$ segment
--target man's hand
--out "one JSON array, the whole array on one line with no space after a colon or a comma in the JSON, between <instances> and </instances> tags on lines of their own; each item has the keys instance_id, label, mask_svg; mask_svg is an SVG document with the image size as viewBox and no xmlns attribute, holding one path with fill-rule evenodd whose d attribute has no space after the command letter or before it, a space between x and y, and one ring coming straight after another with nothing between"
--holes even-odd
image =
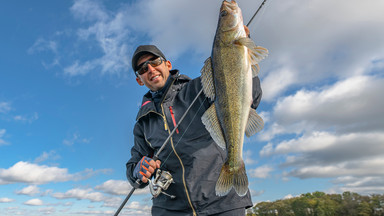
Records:
<instances>
[{"instance_id":1,"label":"man's hand","mask_svg":"<svg viewBox=\"0 0 384 216\"><path fill-rule=\"evenodd\" d=\"M149 178L150 178L155 171L156 168L160 168L160 164L161 164L160 160L155 161L152 159L148 157L144 156L137 164L133 172L133 176L138 179L140 179L143 183L147 183Z\"/></svg>"},{"instance_id":2,"label":"man's hand","mask_svg":"<svg viewBox=\"0 0 384 216\"><path fill-rule=\"evenodd\" d=\"M244 27L247 37L250 37L250 33L249 29L245 24Z\"/></svg>"}]
</instances>

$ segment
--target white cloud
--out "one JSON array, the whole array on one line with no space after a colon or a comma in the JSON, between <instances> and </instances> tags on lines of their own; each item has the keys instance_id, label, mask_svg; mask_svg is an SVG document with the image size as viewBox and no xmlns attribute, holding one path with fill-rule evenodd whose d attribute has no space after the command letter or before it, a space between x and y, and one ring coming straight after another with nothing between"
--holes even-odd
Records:
<instances>
[{"instance_id":1,"label":"white cloud","mask_svg":"<svg viewBox=\"0 0 384 216\"><path fill-rule=\"evenodd\" d=\"M115 213L114 211L79 211L74 214L87 215L111 215Z\"/></svg>"},{"instance_id":2,"label":"white cloud","mask_svg":"<svg viewBox=\"0 0 384 216\"><path fill-rule=\"evenodd\" d=\"M17 115L12 118L16 121L18 121L32 123L34 121L38 120L39 117L37 112L32 113L34 114L28 115Z\"/></svg>"},{"instance_id":3,"label":"white cloud","mask_svg":"<svg viewBox=\"0 0 384 216\"><path fill-rule=\"evenodd\" d=\"M63 193L56 193L52 194L52 197L59 199L71 199L84 200L88 200L92 202L103 202L103 207L118 207L121 203L121 198L114 196L107 196L100 192L96 192L92 189L91 188L87 188L83 189L84 188L75 188Z\"/></svg>"},{"instance_id":4,"label":"white cloud","mask_svg":"<svg viewBox=\"0 0 384 216\"><path fill-rule=\"evenodd\" d=\"M3 139L3 138L6 132L6 130L4 129L0 129L0 146L2 145L6 145L9 143L7 142Z\"/></svg>"},{"instance_id":5,"label":"white cloud","mask_svg":"<svg viewBox=\"0 0 384 216\"><path fill-rule=\"evenodd\" d=\"M11 104L8 102L0 102L0 113L6 113L10 111L11 109Z\"/></svg>"},{"instance_id":6,"label":"white cloud","mask_svg":"<svg viewBox=\"0 0 384 216\"><path fill-rule=\"evenodd\" d=\"M100 190L106 193L107 193L114 195L127 195L130 191L132 188L128 181L116 180L109 180L100 185L96 186L95 189ZM136 189L134 193L135 194L148 194L149 192L149 188L147 187L144 189Z\"/></svg>"},{"instance_id":7,"label":"white cloud","mask_svg":"<svg viewBox=\"0 0 384 216\"><path fill-rule=\"evenodd\" d=\"M0 203L8 203L13 202L16 200L8 198L4 197L3 197L1 198L0 199Z\"/></svg>"},{"instance_id":8,"label":"white cloud","mask_svg":"<svg viewBox=\"0 0 384 216\"><path fill-rule=\"evenodd\" d=\"M75 181L87 178L96 174L101 173L109 172L109 170L97 170L87 169L81 172L73 174L68 173L68 169L65 168L51 167L44 165L39 165L27 162L22 161L18 162L8 169L0 168L0 184L9 184L19 182L23 183L36 184L44 184L54 182Z\"/></svg>"},{"instance_id":9,"label":"white cloud","mask_svg":"<svg viewBox=\"0 0 384 216\"><path fill-rule=\"evenodd\" d=\"M28 53L31 54L33 54L37 52L48 51L50 51L54 53L57 53L58 47L57 42L50 40L46 40L42 38L40 38L28 49Z\"/></svg>"},{"instance_id":10,"label":"white cloud","mask_svg":"<svg viewBox=\"0 0 384 216\"><path fill-rule=\"evenodd\" d=\"M40 193L39 188L35 185L31 185L29 186L24 188L18 191L16 191L16 194L23 195L30 195L30 196Z\"/></svg>"},{"instance_id":11,"label":"white cloud","mask_svg":"<svg viewBox=\"0 0 384 216\"><path fill-rule=\"evenodd\" d=\"M254 158L253 154L251 150L245 150L247 151L243 151L243 155L244 163L247 165L255 164L256 162L256 160L254 160L255 156Z\"/></svg>"},{"instance_id":12,"label":"white cloud","mask_svg":"<svg viewBox=\"0 0 384 216\"><path fill-rule=\"evenodd\" d=\"M150 42L159 46L164 52L169 59L176 59L186 52L191 53L197 53L200 57L203 53L203 59L207 58L210 53L218 19L219 9L221 3L208 1L198 0L191 4L187 1L156 0L150 1L141 1L134 5L135 12L128 17L133 21L129 23L131 27L139 33L143 33L149 36ZM159 11L169 11L164 13L159 13Z\"/></svg>"},{"instance_id":13,"label":"white cloud","mask_svg":"<svg viewBox=\"0 0 384 216\"><path fill-rule=\"evenodd\" d=\"M63 142L64 145L71 146L75 144L76 143L90 143L90 139L88 138L81 138L81 136L77 133L75 133L71 135L71 137L64 139Z\"/></svg>"},{"instance_id":14,"label":"white cloud","mask_svg":"<svg viewBox=\"0 0 384 216\"><path fill-rule=\"evenodd\" d=\"M33 199L29 200L23 203L26 205L36 206L40 206L43 205L43 201L39 199Z\"/></svg>"},{"instance_id":15,"label":"white cloud","mask_svg":"<svg viewBox=\"0 0 384 216\"><path fill-rule=\"evenodd\" d=\"M263 166L258 167L255 169L251 169L248 171L251 177L256 178L262 178L264 179L270 176L270 173L274 170L271 166L267 165L263 165Z\"/></svg>"},{"instance_id":16,"label":"white cloud","mask_svg":"<svg viewBox=\"0 0 384 216\"><path fill-rule=\"evenodd\" d=\"M138 215L149 216L151 215L151 207L146 205L144 205L136 201L132 201L132 202L127 203L126 208L124 208L129 210L122 211L123 214L129 216L134 216Z\"/></svg>"},{"instance_id":17,"label":"white cloud","mask_svg":"<svg viewBox=\"0 0 384 216\"><path fill-rule=\"evenodd\" d=\"M382 180L384 178L381 176L373 176L361 177L345 176L347 177L342 177L336 178L333 182L333 183L343 185L339 188L335 188L331 189L337 193L341 193L345 191L353 191L362 194L380 194L384 193L384 184Z\"/></svg>"},{"instance_id":18,"label":"white cloud","mask_svg":"<svg viewBox=\"0 0 384 216\"><path fill-rule=\"evenodd\" d=\"M98 192L94 192L92 189L88 189L74 188L76 189L72 189L64 193L54 193L52 196L59 199L63 199L74 198L79 200L86 199L87 199L93 202L99 202L104 200L105 198L105 197L102 193Z\"/></svg>"},{"instance_id":19,"label":"white cloud","mask_svg":"<svg viewBox=\"0 0 384 216\"><path fill-rule=\"evenodd\" d=\"M384 15L380 9L384 6L383 2L379 0L372 0L369 5L359 0L340 0L330 8L328 2L319 0L309 2L304 0L296 0L283 2L273 1L267 3L250 27L252 37L256 43L269 49L271 54L267 60L262 62L261 73L264 89L264 100L272 101L293 85L312 83L331 78L336 78L365 73L362 68L366 67L373 61L381 61L384 57L381 51L384 47L384 43L380 36L384 34L382 27L384 23ZM159 46L170 60L176 60L187 53L192 57L201 60L201 66L205 58L210 55L221 2L197 0L192 4L187 1L159 0L139 1L123 4L117 9L113 11L104 6L101 1L81 0L76 0L71 8L71 12L76 20L81 22L83 27L74 31L77 35L79 44L86 44L96 50L91 57L86 58L82 56L65 66L64 73L69 76L87 75L94 71L99 71L103 74L124 75L130 67L130 57L138 43L153 43ZM238 3L242 9L245 22L247 22L261 3L250 0L244 0ZM323 16L326 10L328 15Z\"/></svg>"},{"instance_id":20,"label":"white cloud","mask_svg":"<svg viewBox=\"0 0 384 216\"><path fill-rule=\"evenodd\" d=\"M299 134L306 131L319 130L327 130L332 129L340 133L366 131L384 131L384 110L380 108L384 106L384 100L380 93L384 91L384 79L377 76L355 76L338 82L331 86L327 86L317 91L300 90L293 95L282 98L277 102L271 115L273 125L267 128L263 133L263 137L268 140L279 134L295 133Z\"/></svg>"},{"instance_id":21,"label":"white cloud","mask_svg":"<svg viewBox=\"0 0 384 216\"><path fill-rule=\"evenodd\" d=\"M56 208L52 207L45 207L47 208L42 208L38 209L39 213L42 214L47 215L51 215L55 213L56 212Z\"/></svg>"},{"instance_id":22,"label":"white cloud","mask_svg":"<svg viewBox=\"0 0 384 216\"><path fill-rule=\"evenodd\" d=\"M42 155L41 155L34 160L35 163L39 163L50 159L52 160L56 160L60 158L60 156L56 153L57 152L52 150L48 152L43 152Z\"/></svg>"},{"instance_id":23,"label":"white cloud","mask_svg":"<svg viewBox=\"0 0 384 216\"><path fill-rule=\"evenodd\" d=\"M269 101L274 100L276 96L280 94L283 91L289 86L293 84L297 83L297 79L295 79L295 73L287 68L281 68L281 69L274 71L264 78L263 81L262 85L263 89L263 100Z\"/></svg>"},{"instance_id":24,"label":"white cloud","mask_svg":"<svg viewBox=\"0 0 384 216\"><path fill-rule=\"evenodd\" d=\"M384 90L384 80L381 76L373 74L352 76L343 80L311 90L302 89L290 95L278 99L273 110L269 114L269 120L268 125L260 138L268 142L259 153L264 157L279 157L284 159L279 166L283 172L283 178L294 177L302 179L315 178L333 178L334 187L330 190L340 192L347 190L364 193L373 192L382 192L384 187L378 180L384 177L382 170L384 163L384 149L383 145L384 141L384 100L381 94ZM375 62L364 71L372 71L374 67L380 67Z\"/></svg>"},{"instance_id":25,"label":"white cloud","mask_svg":"<svg viewBox=\"0 0 384 216\"><path fill-rule=\"evenodd\" d=\"M131 40L128 36L129 30L127 27L127 20L121 12L112 13L106 10L99 2L86 0L77 0L71 8L71 11L74 16L82 22L91 23L89 27L77 30L79 39L83 41L89 41L90 38L95 40L96 45L101 51L101 56L96 58L87 60L83 62L77 61L64 69L64 73L69 76L85 75L96 69L100 68L102 74L110 73L119 75L122 71L126 71L129 65L127 57L127 42Z\"/></svg>"},{"instance_id":26,"label":"white cloud","mask_svg":"<svg viewBox=\"0 0 384 216\"><path fill-rule=\"evenodd\" d=\"M328 2L319 0L311 1L298 0L285 2L274 1L268 2L266 11L262 18L260 25L251 27L251 34L256 31L256 37L260 39L264 47L269 48L270 54L260 74L268 80L286 70L294 72L294 84L303 84L317 82L329 78L343 78L364 73L362 69L375 60L384 58L382 51L384 47L384 42L378 35L383 35L384 31L381 27L384 23L384 15L380 11L384 3L378 0L371 1L369 6L364 2L356 0L341 0L329 7ZM281 87L279 82L267 82L274 86L267 86L263 81L262 85L266 87L266 99L271 100L273 96L279 95L288 89L289 85ZM269 92L270 89L279 91ZM327 11L326 17L323 12Z\"/></svg>"}]
</instances>

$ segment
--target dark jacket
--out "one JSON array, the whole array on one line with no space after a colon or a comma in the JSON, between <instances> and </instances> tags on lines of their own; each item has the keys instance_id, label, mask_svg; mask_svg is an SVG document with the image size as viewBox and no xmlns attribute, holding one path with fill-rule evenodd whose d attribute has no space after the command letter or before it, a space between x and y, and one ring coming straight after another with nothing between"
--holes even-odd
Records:
<instances>
[{"instance_id":1,"label":"dark jacket","mask_svg":"<svg viewBox=\"0 0 384 216\"><path fill-rule=\"evenodd\" d=\"M221 197L215 195L215 187L222 165L225 161L227 153L214 142L202 122L200 118L212 103L203 93L199 97L193 106L164 150L160 153L159 158L162 163L161 169L169 171L176 182L170 185L166 193L176 196L175 200L162 194L153 200L153 207L172 210L189 211L198 215L214 214L237 208L251 207L252 203L249 191L244 197L239 197L233 189L228 195ZM200 77L192 80L184 75L179 75L178 70L172 70L170 79L172 83L165 92L161 100L160 110L157 111L149 92L144 95L142 105L138 113L134 130L134 145L131 151L131 158L126 165L127 169L127 177L132 185L136 180L132 175L137 162L144 156L152 157L161 146L198 93L202 89ZM261 94L260 82L257 76L254 80L253 102L252 107L256 108L260 102Z\"/></svg>"}]
</instances>

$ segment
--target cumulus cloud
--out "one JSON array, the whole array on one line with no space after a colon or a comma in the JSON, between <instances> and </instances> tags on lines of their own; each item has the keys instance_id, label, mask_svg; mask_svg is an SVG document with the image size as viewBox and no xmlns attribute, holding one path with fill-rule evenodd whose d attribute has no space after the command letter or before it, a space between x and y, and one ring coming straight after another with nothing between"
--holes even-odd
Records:
<instances>
[{"instance_id":1,"label":"cumulus cloud","mask_svg":"<svg viewBox=\"0 0 384 216\"><path fill-rule=\"evenodd\" d=\"M43 201L39 199L33 199L29 200L23 203L23 204L27 205L36 206L41 206L43 205Z\"/></svg>"},{"instance_id":2,"label":"cumulus cloud","mask_svg":"<svg viewBox=\"0 0 384 216\"><path fill-rule=\"evenodd\" d=\"M243 159L245 164L248 165L254 164L256 163L255 156L254 156L252 151L251 150L247 150L243 152Z\"/></svg>"},{"instance_id":3,"label":"cumulus cloud","mask_svg":"<svg viewBox=\"0 0 384 216\"><path fill-rule=\"evenodd\" d=\"M381 62L384 58L382 52L384 44L380 37L383 33L384 15L380 9L384 6L383 2L379 0L370 1L370 5L358 0L340 0L330 8L328 2L317 0L312 1L297 0L293 2L287 1L282 2L274 1L268 2L250 26L251 35L256 43L270 49L270 57L261 63L261 74L265 101L273 101L284 92L292 86L312 83L331 78L341 78L364 73L361 69L368 66L372 61ZM82 27L71 32L76 32L78 43L91 47L93 55L86 56L79 56L70 63L64 67L64 73L70 77L87 75L94 71L98 71L102 74L110 74L121 75L128 71L130 64L129 59L138 43L153 43L159 46L169 58L175 60L187 54L200 61L202 65L205 58L210 55L218 18L220 2L197 0L192 4L186 1L160 0L138 1L123 4L117 9L113 11L103 5L101 1L81 0L76 0L70 10L75 20L81 22ZM262 1L244 0L238 3L242 10L245 23L249 20ZM48 41L41 44L48 44L43 46L53 50L56 45ZM326 17L323 11L327 11Z\"/></svg>"},{"instance_id":4,"label":"cumulus cloud","mask_svg":"<svg viewBox=\"0 0 384 216\"><path fill-rule=\"evenodd\" d=\"M264 46L269 49L270 53L260 74L265 95L264 100L273 101L291 86L311 83L330 78L344 78L361 74L366 72L362 69L368 67L372 62L384 59L382 51L384 47L384 42L378 35L383 35L384 30L378 26L384 25L384 16L379 9L384 6L383 2L378 0L372 1L370 6L358 0L340 0L330 8L328 2L319 0L311 1L297 0L293 2L286 2L272 1L267 3L268 7L261 24L255 29L251 28L251 36L254 30L257 39L259 38ZM287 81L280 81L279 75L286 76L289 74ZM327 11L326 17L323 11Z\"/></svg>"},{"instance_id":5,"label":"cumulus cloud","mask_svg":"<svg viewBox=\"0 0 384 216\"><path fill-rule=\"evenodd\" d=\"M8 203L13 202L16 200L8 198L4 197L3 197L1 198L0 199L0 203Z\"/></svg>"},{"instance_id":6,"label":"cumulus cloud","mask_svg":"<svg viewBox=\"0 0 384 216\"><path fill-rule=\"evenodd\" d=\"M103 207L118 207L121 202L121 198L118 197L108 196L100 192L95 192L93 189L89 188L76 188L69 190L64 193L56 193L52 194L52 197L59 199L71 199L84 200L88 200L92 202L103 202Z\"/></svg>"},{"instance_id":7,"label":"cumulus cloud","mask_svg":"<svg viewBox=\"0 0 384 216\"><path fill-rule=\"evenodd\" d=\"M256 178L260 178L264 179L270 176L270 173L274 170L271 166L267 165L263 165L263 166L258 167L255 169L251 169L248 171L251 177Z\"/></svg>"},{"instance_id":8,"label":"cumulus cloud","mask_svg":"<svg viewBox=\"0 0 384 216\"><path fill-rule=\"evenodd\" d=\"M128 209L122 212L122 213L129 216L141 215L146 216L150 216L151 214L151 207L147 205L144 205L139 202L135 201L133 201L128 203L125 209Z\"/></svg>"},{"instance_id":9,"label":"cumulus cloud","mask_svg":"<svg viewBox=\"0 0 384 216\"><path fill-rule=\"evenodd\" d=\"M18 191L16 191L16 194L23 195L30 195L30 196L40 193L39 188L35 185L31 185L29 186L24 188Z\"/></svg>"},{"instance_id":10,"label":"cumulus cloud","mask_svg":"<svg viewBox=\"0 0 384 216\"><path fill-rule=\"evenodd\" d=\"M100 190L106 193L114 195L127 195L130 191L132 188L128 181L116 180L108 180L102 184L95 187L95 189ZM145 189L139 189L135 190L134 194L149 194L149 190L147 186Z\"/></svg>"},{"instance_id":11,"label":"cumulus cloud","mask_svg":"<svg viewBox=\"0 0 384 216\"><path fill-rule=\"evenodd\" d=\"M384 110L380 108L384 106L384 99L382 99L381 92L384 92L384 80L381 76L356 76L338 82L331 86L326 86L319 90L311 91L303 89L290 96L285 97L278 100L272 112L274 125L273 125L263 132L262 138L266 140L273 138L275 135L293 133L299 134L305 131L318 130L328 130L331 128L339 133L366 131L384 131Z\"/></svg>"},{"instance_id":12,"label":"cumulus cloud","mask_svg":"<svg viewBox=\"0 0 384 216\"><path fill-rule=\"evenodd\" d=\"M111 215L115 213L114 211L102 211L92 210L94 211L89 210L87 211L81 211L75 212L75 214L86 215Z\"/></svg>"},{"instance_id":13,"label":"cumulus cloud","mask_svg":"<svg viewBox=\"0 0 384 216\"><path fill-rule=\"evenodd\" d=\"M88 178L96 174L109 172L109 170L97 170L87 169L81 172L72 174L68 173L68 169L64 168L45 166L47 165L39 165L27 162L22 161L18 162L8 169L0 168L0 184L22 183L33 184L44 184L53 182L57 182L74 181L83 179Z\"/></svg>"},{"instance_id":14,"label":"cumulus cloud","mask_svg":"<svg viewBox=\"0 0 384 216\"><path fill-rule=\"evenodd\" d=\"M59 199L63 199L74 198L79 200L86 199L87 199L93 202L99 202L105 199L104 195L103 194L99 192L95 192L91 189L86 189L76 188L74 189L68 190L67 192L63 193L54 193L52 196Z\"/></svg>"},{"instance_id":15,"label":"cumulus cloud","mask_svg":"<svg viewBox=\"0 0 384 216\"><path fill-rule=\"evenodd\" d=\"M384 163L384 145L384 109L384 100L381 96L381 92L384 92L384 80L381 76L373 75L358 75L339 81L332 85L327 85L315 90L300 90L293 94L279 99L270 115L272 125L267 130L263 140L269 141L260 152L262 157L281 156L284 160L279 167L285 171L284 177L294 177L302 179L315 178L334 178L335 187L331 190L349 190L368 193L374 191L383 192L384 184L377 180L384 177L382 170Z\"/></svg>"}]
</instances>

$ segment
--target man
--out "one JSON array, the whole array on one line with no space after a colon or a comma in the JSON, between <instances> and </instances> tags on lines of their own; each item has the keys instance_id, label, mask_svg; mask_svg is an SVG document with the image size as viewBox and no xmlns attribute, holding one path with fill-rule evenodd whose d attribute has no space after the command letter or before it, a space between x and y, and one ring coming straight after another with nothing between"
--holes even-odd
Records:
<instances>
[{"instance_id":1,"label":"man","mask_svg":"<svg viewBox=\"0 0 384 216\"><path fill-rule=\"evenodd\" d=\"M189 106L202 88L200 78L192 79L184 75L180 75L178 70L172 70L172 64L156 46L150 45L142 45L137 48L132 58L132 67L136 74L136 80L139 85L148 87L150 91L144 95L141 107L138 113L134 130L134 145L131 151L131 158L127 163L127 178L133 186L136 180L140 179L142 183L140 187L144 187L148 184L148 180L157 168L171 172L174 181L165 192L176 198L163 194L153 199L152 215L163 215L167 216L178 215L218 215L222 216L245 215L245 208L253 206L249 190L244 197L239 197L233 189L225 196L215 196L215 185L226 157L227 152L219 147L213 140L201 121L201 117L212 102L201 93L174 135L159 156L159 160L155 161L151 159L167 138ZM253 108L257 108L261 98L261 91L259 78L255 77L253 81Z\"/></svg>"}]
</instances>

